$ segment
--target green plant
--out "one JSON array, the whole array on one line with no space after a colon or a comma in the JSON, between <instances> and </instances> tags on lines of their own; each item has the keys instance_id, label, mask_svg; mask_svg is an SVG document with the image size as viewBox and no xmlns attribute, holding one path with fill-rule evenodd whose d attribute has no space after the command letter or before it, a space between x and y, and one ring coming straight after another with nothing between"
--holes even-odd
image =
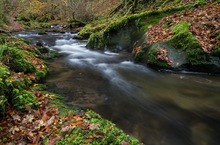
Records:
<instances>
[{"instance_id":1,"label":"green plant","mask_svg":"<svg viewBox=\"0 0 220 145\"><path fill-rule=\"evenodd\" d=\"M25 90L13 89L13 96L12 101L14 106L18 109L25 109L27 105L31 107L35 107L38 106L37 99L35 95L33 95L33 93L29 91Z\"/></svg>"},{"instance_id":2,"label":"green plant","mask_svg":"<svg viewBox=\"0 0 220 145\"><path fill-rule=\"evenodd\" d=\"M7 53L9 58L9 66L14 70L18 72L32 73L36 71L36 69L34 65L29 61L27 60L28 56L32 56L34 55L29 52L24 50L21 50L15 47L11 47L13 48L7 49Z\"/></svg>"},{"instance_id":3,"label":"green plant","mask_svg":"<svg viewBox=\"0 0 220 145\"><path fill-rule=\"evenodd\" d=\"M5 106L6 106L8 102L7 98L3 95L1 95L0 98L0 114L3 114L5 111Z\"/></svg>"}]
</instances>

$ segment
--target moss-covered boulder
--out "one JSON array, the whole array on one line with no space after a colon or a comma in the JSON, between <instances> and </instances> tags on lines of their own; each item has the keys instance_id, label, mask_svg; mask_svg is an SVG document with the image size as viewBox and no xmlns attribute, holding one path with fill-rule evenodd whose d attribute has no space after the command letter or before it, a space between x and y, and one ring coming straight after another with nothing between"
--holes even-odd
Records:
<instances>
[{"instance_id":1,"label":"moss-covered boulder","mask_svg":"<svg viewBox=\"0 0 220 145\"><path fill-rule=\"evenodd\" d=\"M111 49L125 49L129 51L133 50L131 49L134 43L143 36L144 33L148 30L148 26L155 24L156 24L164 17L183 10L187 8L195 7L199 5L200 5L200 3L196 3L194 4L189 4L175 7L149 11L147 11L135 14L127 15L119 17L120 16L113 17L110 19L102 19L86 25L79 33L78 38L85 38L85 39L89 38L87 46L89 48L98 49L102 49L106 48Z\"/></svg>"},{"instance_id":2,"label":"moss-covered boulder","mask_svg":"<svg viewBox=\"0 0 220 145\"><path fill-rule=\"evenodd\" d=\"M144 40L139 40L139 43L136 43L134 49L133 47L134 60L138 62L142 62L148 65L153 66L158 68L181 69L186 69L194 71L198 71L214 73L220 73L220 62L219 31L218 20L214 19L217 17L218 13L213 12L219 9L219 5L212 4L206 6L203 8L197 8L190 10L186 10L179 14L175 14L167 17L164 17L158 24L148 27L149 29L144 37ZM210 17L206 17L206 15L210 15ZM211 18L214 21L210 21Z\"/></svg>"}]
</instances>

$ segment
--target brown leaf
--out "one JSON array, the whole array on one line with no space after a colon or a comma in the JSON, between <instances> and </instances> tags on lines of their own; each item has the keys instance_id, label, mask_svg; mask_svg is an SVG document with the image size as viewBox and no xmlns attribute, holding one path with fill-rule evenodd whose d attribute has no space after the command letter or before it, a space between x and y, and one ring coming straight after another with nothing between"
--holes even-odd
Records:
<instances>
[{"instance_id":1,"label":"brown leaf","mask_svg":"<svg viewBox=\"0 0 220 145\"><path fill-rule=\"evenodd\" d=\"M100 125L98 124L90 124L89 127L90 130L94 130L98 129Z\"/></svg>"},{"instance_id":2,"label":"brown leaf","mask_svg":"<svg viewBox=\"0 0 220 145\"><path fill-rule=\"evenodd\" d=\"M75 128L75 126L66 126L61 128L61 132L66 132L71 130Z\"/></svg>"},{"instance_id":3,"label":"brown leaf","mask_svg":"<svg viewBox=\"0 0 220 145\"><path fill-rule=\"evenodd\" d=\"M31 114L27 114L29 115L26 115L24 119L23 118L22 123L26 124L32 122L34 118L35 117Z\"/></svg>"},{"instance_id":4,"label":"brown leaf","mask_svg":"<svg viewBox=\"0 0 220 145\"><path fill-rule=\"evenodd\" d=\"M55 145L57 141L61 139L61 137L59 136L57 136L55 137L49 141L48 145Z\"/></svg>"},{"instance_id":5,"label":"brown leaf","mask_svg":"<svg viewBox=\"0 0 220 145\"><path fill-rule=\"evenodd\" d=\"M13 115L11 115L13 119L17 121L21 121L21 117L19 115L15 114Z\"/></svg>"},{"instance_id":6,"label":"brown leaf","mask_svg":"<svg viewBox=\"0 0 220 145\"><path fill-rule=\"evenodd\" d=\"M9 132L12 132L10 133L15 134L15 132L19 132L21 130L16 126L14 126L10 128Z\"/></svg>"},{"instance_id":7,"label":"brown leaf","mask_svg":"<svg viewBox=\"0 0 220 145\"><path fill-rule=\"evenodd\" d=\"M131 145L129 143L123 140L121 143L121 145Z\"/></svg>"},{"instance_id":8,"label":"brown leaf","mask_svg":"<svg viewBox=\"0 0 220 145\"><path fill-rule=\"evenodd\" d=\"M54 122L55 116L52 116L45 124L45 126L49 126L50 125Z\"/></svg>"}]
</instances>

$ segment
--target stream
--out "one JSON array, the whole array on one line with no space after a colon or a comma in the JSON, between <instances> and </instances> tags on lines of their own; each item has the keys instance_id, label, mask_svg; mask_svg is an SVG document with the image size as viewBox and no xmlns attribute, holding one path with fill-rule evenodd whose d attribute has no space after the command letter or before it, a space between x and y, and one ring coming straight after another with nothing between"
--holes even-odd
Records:
<instances>
[{"instance_id":1,"label":"stream","mask_svg":"<svg viewBox=\"0 0 220 145\"><path fill-rule=\"evenodd\" d=\"M48 61L48 65L51 71L46 81L49 85L48 89L53 92L61 94L65 96L65 103L69 106L75 108L89 108L100 114L104 118L108 119L114 123L128 134L138 139L146 145L220 145L220 75L213 75L184 71L176 73L174 72L161 72L155 71L143 65L132 63L131 54L126 52L114 53L106 49L105 51L94 51L85 48L87 40L78 40L70 39L77 34L65 33L56 33L48 32L48 35L38 35L36 31L26 31L16 33L13 35L27 39L34 43L41 40L48 48L58 51L62 56Z\"/></svg>"}]
</instances>

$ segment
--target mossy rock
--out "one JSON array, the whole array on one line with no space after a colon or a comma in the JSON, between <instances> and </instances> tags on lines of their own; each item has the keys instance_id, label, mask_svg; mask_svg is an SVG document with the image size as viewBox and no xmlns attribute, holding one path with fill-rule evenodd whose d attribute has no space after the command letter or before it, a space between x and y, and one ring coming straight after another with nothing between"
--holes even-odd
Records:
<instances>
[{"instance_id":1,"label":"mossy rock","mask_svg":"<svg viewBox=\"0 0 220 145\"><path fill-rule=\"evenodd\" d=\"M212 53L213 56L216 56L220 58L220 43Z\"/></svg>"},{"instance_id":2,"label":"mossy rock","mask_svg":"<svg viewBox=\"0 0 220 145\"><path fill-rule=\"evenodd\" d=\"M151 48L148 53L147 56L147 64L153 67L162 68L167 68L165 69L170 68L172 67L164 60L158 59L157 56L157 48L153 47L155 48Z\"/></svg>"},{"instance_id":3,"label":"mossy rock","mask_svg":"<svg viewBox=\"0 0 220 145\"><path fill-rule=\"evenodd\" d=\"M38 35L48 35L48 33L44 31L40 31L39 33L38 31Z\"/></svg>"},{"instance_id":4,"label":"mossy rock","mask_svg":"<svg viewBox=\"0 0 220 145\"><path fill-rule=\"evenodd\" d=\"M207 65L211 65L209 55L203 51L203 50L197 39L194 37L192 33L188 31L189 27L189 24L187 23L181 22L172 28L172 30L175 34L174 36L169 39L169 40L165 42L172 47L177 48L175 49L180 49L184 50L186 58L187 64L191 66L198 66Z\"/></svg>"},{"instance_id":5,"label":"mossy rock","mask_svg":"<svg viewBox=\"0 0 220 145\"><path fill-rule=\"evenodd\" d=\"M53 50L49 50L48 53L43 54L43 59L50 59L55 58L60 56L60 52L59 54L58 52Z\"/></svg>"},{"instance_id":6,"label":"mossy rock","mask_svg":"<svg viewBox=\"0 0 220 145\"><path fill-rule=\"evenodd\" d=\"M109 48L120 47L129 49L129 45L131 47L133 43L137 41L148 29L148 26L158 23L162 18L169 15L180 11L185 9L189 7L188 5L186 6L182 6L174 8L164 10L152 11L148 11L137 14L134 14L126 16L119 18L114 18L110 20L102 21L103 20L98 21L94 24L89 24L84 27L79 33L79 37L82 38L89 37L89 40L87 46L90 48L99 48L107 46ZM123 35L124 31L125 32L127 36L125 38ZM123 30L127 30L128 34L127 32Z\"/></svg>"},{"instance_id":7,"label":"mossy rock","mask_svg":"<svg viewBox=\"0 0 220 145\"><path fill-rule=\"evenodd\" d=\"M96 49L103 49L104 48L106 44L103 37L101 33L93 33L88 40L88 42L86 46L86 47Z\"/></svg>"}]
</instances>

